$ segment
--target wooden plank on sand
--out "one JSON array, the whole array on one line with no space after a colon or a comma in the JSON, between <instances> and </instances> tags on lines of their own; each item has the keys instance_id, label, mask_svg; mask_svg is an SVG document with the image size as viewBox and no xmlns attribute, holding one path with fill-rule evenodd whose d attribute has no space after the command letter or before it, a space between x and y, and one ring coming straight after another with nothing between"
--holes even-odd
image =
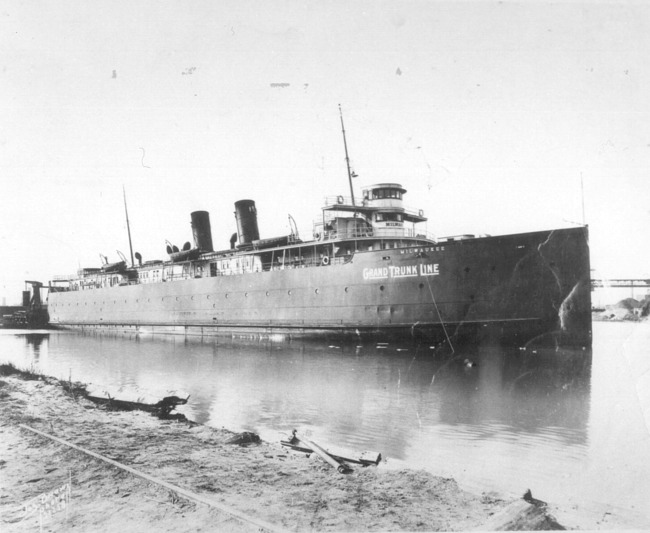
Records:
<instances>
[{"instance_id":1,"label":"wooden plank on sand","mask_svg":"<svg viewBox=\"0 0 650 533\"><path fill-rule=\"evenodd\" d=\"M381 453L369 451L359 452L355 452L336 450L326 447L325 452L335 460L360 464L365 466L378 465L381 460ZM290 441L281 441L281 444L294 450L310 454L316 452L304 442L305 441L295 438Z\"/></svg>"}]
</instances>

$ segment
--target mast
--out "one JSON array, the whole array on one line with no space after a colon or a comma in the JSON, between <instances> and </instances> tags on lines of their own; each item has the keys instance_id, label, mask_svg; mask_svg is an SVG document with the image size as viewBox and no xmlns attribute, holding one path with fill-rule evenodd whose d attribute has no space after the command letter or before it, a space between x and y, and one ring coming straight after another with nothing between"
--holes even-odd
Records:
<instances>
[{"instance_id":1,"label":"mast","mask_svg":"<svg viewBox=\"0 0 650 533\"><path fill-rule=\"evenodd\" d=\"M583 175L581 171L580 175L581 181L581 189L582 209L582 213L583 225L586 225L585 213L584 196Z\"/></svg>"},{"instance_id":2,"label":"mast","mask_svg":"<svg viewBox=\"0 0 650 533\"><path fill-rule=\"evenodd\" d=\"M128 236L129 242L131 262L132 267L134 264L134 258L132 244L128 214L126 199L124 184L123 186L123 194L125 210L126 219Z\"/></svg>"},{"instance_id":3,"label":"mast","mask_svg":"<svg viewBox=\"0 0 650 533\"><path fill-rule=\"evenodd\" d=\"M350 165L347 146L342 114L341 105L339 104L340 119L341 121L343 137L347 170L351 195L352 205L355 206L355 201L352 182L352 174L350 169Z\"/></svg>"}]
</instances>

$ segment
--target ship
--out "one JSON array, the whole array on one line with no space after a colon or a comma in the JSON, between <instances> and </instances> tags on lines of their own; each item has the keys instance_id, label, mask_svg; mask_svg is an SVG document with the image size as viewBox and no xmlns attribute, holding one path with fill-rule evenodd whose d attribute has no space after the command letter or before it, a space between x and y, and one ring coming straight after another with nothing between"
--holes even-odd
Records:
<instances>
[{"instance_id":1,"label":"ship","mask_svg":"<svg viewBox=\"0 0 650 533\"><path fill-rule=\"evenodd\" d=\"M179 247L167 242L165 260L143 261L140 254L111 263L105 258L99 266L80 269L75 275L57 276L49 282L48 309L51 324L58 327L142 334L166 334L273 338L382 339L416 340L450 347L459 342L493 342L523 346L535 342L587 347L591 345L591 306L588 226L580 226L498 236L468 234L437 238L427 233L425 212L404 205L405 188L398 182L382 182L362 187L360 198L355 197L346 144L350 194L326 197L308 240L301 239L294 221L288 235L260 238L255 200L245 199L234 202L236 232L221 250L213 246L209 211L195 211L190 214L193 241Z\"/></svg>"},{"instance_id":2,"label":"ship","mask_svg":"<svg viewBox=\"0 0 650 533\"><path fill-rule=\"evenodd\" d=\"M78 271L74 276L58 276L49 283L48 308L51 325L62 327L195 335L282 335L288 337L388 337L441 339L491 337L498 341L523 344L545 334L566 343L589 345L591 336L590 268L587 226L498 236L464 235L434 239L417 229L426 219L423 211L403 207L404 188L398 183L380 183L363 188L361 203L340 195L327 198L310 240L300 240L297 230L280 237L260 239L256 205L252 199L235 202L236 231L226 249L213 250L209 212L199 210L190 214L194 245L167 246L168 260L143 261L138 253L136 265L124 260Z\"/></svg>"}]
</instances>

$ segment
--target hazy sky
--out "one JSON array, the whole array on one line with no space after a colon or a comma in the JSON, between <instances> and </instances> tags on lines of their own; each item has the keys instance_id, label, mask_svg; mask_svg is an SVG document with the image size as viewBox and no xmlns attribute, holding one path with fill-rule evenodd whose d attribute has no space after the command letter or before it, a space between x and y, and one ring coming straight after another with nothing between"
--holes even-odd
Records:
<instances>
[{"instance_id":1,"label":"hazy sky","mask_svg":"<svg viewBox=\"0 0 650 533\"><path fill-rule=\"evenodd\" d=\"M650 277L650 2L520 2L353 1L75 1L27 2L7 0L0 9L0 298L18 302L25 278L47 282L53 276L100 264L99 253L117 261L116 249L129 256L122 192L126 189L134 248L147 259L165 259L165 238L178 245L191 240L190 211L210 210L215 248L226 248L234 229L233 202L247 197L256 200L262 238L289 233L288 213L296 219L303 239L308 238L325 195L349 194L337 105L343 108L357 187L388 180L404 184L406 205L426 210L429 231L439 236L464 233L499 234L574 226L585 218L589 226L594 277Z\"/></svg>"}]
</instances>

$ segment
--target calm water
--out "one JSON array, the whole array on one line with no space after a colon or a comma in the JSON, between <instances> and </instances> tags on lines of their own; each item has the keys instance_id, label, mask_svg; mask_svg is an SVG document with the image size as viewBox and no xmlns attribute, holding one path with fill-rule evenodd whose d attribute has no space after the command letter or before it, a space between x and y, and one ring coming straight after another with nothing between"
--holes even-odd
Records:
<instances>
[{"instance_id":1,"label":"calm water","mask_svg":"<svg viewBox=\"0 0 650 533\"><path fill-rule=\"evenodd\" d=\"M452 476L468 488L521 494L529 487L540 500L600 509L604 506L631 517L636 527L650 527L650 324L619 324L595 323L593 351L511 350L487 345L458 352L452 360L428 346L366 344L362 346L303 343L190 340L173 337L136 337L73 333L0 331L0 361L35 368L48 375L82 381L133 394L163 396L177 390L192 395L183 412L192 419L212 426L255 431L268 441L278 441L295 427L321 444L359 450L379 451L387 460L381 468L410 466L425 468L436 474ZM466 357L476 364L472 368L462 364Z\"/></svg>"}]
</instances>

